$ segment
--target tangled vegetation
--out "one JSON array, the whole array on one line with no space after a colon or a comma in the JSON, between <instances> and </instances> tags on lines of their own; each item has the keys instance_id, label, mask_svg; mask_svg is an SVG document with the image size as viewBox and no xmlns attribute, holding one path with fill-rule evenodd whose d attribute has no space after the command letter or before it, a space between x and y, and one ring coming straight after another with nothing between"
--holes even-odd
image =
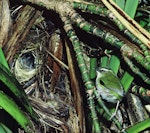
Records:
<instances>
[{"instance_id":1,"label":"tangled vegetation","mask_svg":"<svg viewBox=\"0 0 150 133\"><path fill-rule=\"evenodd\" d=\"M136 0L132 1L124 0L117 1L109 0L92 1L74 0L18 0L17 2L6 0L0 1L0 42L1 46L0 53L0 69L1 73L0 78L1 87L0 94L0 114L5 117L0 118L0 132L5 133L19 132L36 133L62 132L69 133L80 133L91 132L95 133L106 132L127 132L131 133L136 132L148 131L150 127L149 108L149 91L150 77L149 73L150 67L150 36L149 32L150 22L149 1L140 1Z\"/></svg>"}]
</instances>

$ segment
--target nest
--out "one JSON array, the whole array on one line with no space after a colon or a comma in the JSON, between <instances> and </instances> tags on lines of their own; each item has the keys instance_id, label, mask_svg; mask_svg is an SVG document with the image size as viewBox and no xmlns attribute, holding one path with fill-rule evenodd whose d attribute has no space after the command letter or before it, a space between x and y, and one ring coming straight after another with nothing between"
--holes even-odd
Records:
<instances>
[{"instance_id":1,"label":"nest","mask_svg":"<svg viewBox=\"0 0 150 133\"><path fill-rule=\"evenodd\" d=\"M9 53L6 55L8 59L11 66L11 69L19 83L21 84L29 99L33 107L33 110L38 114L40 123L38 129L37 127L36 132L67 132L79 132L79 120L72 95L71 94L71 87L68 74L68 67L63 61L67 59L63 54L63 50L62 41L61 37L60 32L50 20L46 20L42 17L42 13L36 10L32 7L27 6L23 7L12 7L12 11L11 16L13 18L14 32L20 32L16 26L19 22L27 11L30 15L23 19L27 19L28 23L33 23L25 29L21 28L22 32L17 34L25 34L21 42L19 37L16 41L21 43L18 44L14 43L14 51L9 57ZM23 132L19 127L17 132ZM4 47L6 52L8 48ZM37 15L33 18L33 14ZM19 26L20 27L26 23L24 23ZM30 13L26 10L30 10ZM12 45L10 49L13 47Z\"/></svg>"}]
</instances>

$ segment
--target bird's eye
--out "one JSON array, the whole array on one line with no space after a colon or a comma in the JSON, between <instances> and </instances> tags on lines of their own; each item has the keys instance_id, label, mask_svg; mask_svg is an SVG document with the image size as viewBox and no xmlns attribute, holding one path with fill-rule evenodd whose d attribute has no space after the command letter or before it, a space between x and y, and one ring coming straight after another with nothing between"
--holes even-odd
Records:
<instances>
[{"instance_id":1,"label":"bird's eye","mask_svg":"<svg viewBox=\"0 0 150 133\"><path fill-rule=\"evenodd\" d=\"M100 84L103 85L104 85L104 83L101 79L100 81Z\"/></svg>"},{"instance_id":2,"label":"bird's eye","mask_svg":"<svg viewBox=\"0 0 150 133\"><path fill-rule=\"evenodd\" d=\"M102 73L106 71L102 69L98 70Z\"/></svg>"}]
</instances>

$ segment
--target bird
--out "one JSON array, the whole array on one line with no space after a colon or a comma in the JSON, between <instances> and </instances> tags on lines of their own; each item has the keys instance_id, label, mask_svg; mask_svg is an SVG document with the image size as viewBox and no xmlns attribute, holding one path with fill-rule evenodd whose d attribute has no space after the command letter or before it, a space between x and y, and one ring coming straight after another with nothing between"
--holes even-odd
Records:
<instances>
[{"instance_id":1,"label":"bird","mask_svg":"<svg viewBox=\"0 0 150 133\"><path fill-rule=\"evenodd\" d=\"M107 102L111 103L115 103L114 104L120 101L121 101L122 97L124 96L124 92L123 87L121 84L120 80L117 76L113 71L113 70L107 68L99 67L96 69L96 76L97 74L95 82L97 91L98 93L102 98L103 99Z\"/></svg>"}]
</instances>

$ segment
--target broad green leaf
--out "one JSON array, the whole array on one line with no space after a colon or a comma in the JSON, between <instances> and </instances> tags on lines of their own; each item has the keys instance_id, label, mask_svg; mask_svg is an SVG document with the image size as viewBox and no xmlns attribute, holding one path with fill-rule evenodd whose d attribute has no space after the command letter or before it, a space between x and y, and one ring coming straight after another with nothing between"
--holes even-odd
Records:
<instances>
[{"instance_id":1,"label":"broad green leaf","mask_svg":"<svg viewBox=\"0 0 150 133\"><path fill-rule=\"evenodd\" d=\"M117 56L113 55L111 55L109 63L110 70L111 68L115 73L116 74L117 74L120 66L120 60Z\"/></svg>"},{"instance_id":2,"label":"broad green leaf","mask_svg":"<svg viewBox=\"0 0 150 133\"><path fill-rule=\"evenodd\" d=\"M29 130L33 130L32 124L31 123L27 116L22 112L18 106L13 100L14 99L12 99L5 94L4 92L0 91L0 107L1 107L13 117L18 123L23 129L24 127L24 130L28 133L29 133ZM2 89L1 87L0 89Z\"/></svg>"},{"instance_id":3,"label":"broad green leaf","mask_svg":"<svg viewBox=\"0 0 150 133\"><path fill-rule=\"evenodd\" d=\"M4 65L8 70L9 68L9 67L4 55L2 48L0 48L0 63Z\"/></svg>"},{"instance_id":4,"label":"broad green leaf","mask_svg":"<svg viewBox=\"0 0 150 133\"><path fill-rule=\"evenodd\" d=\"M126 3L124 11L132 18L134 18L137 8L139 0L127 0Z\"/></svg>"},{"instance_id":5,"label":"broad green leaf","mask_svg":"<svg viewBox=\"0 0 150 133\"><path fill-rule=\"evenodd\" d=\"M116 0L116 4L123 10L124 10L125 4L125 0Z\"/></svg>"},{"instance_id":6,"label":"broad green leaf","mask_svg":"<svg viewBox=\"0 0 150 133\"><path fill-rule=\"evenodd\" d=\"M138 133L145 130L146 129L150 127L150 118L147 119L138 123L133 126L132 126L127 129L126 128L127 133Z\"/></svg>"},{"instance_id":7,"label":"broad green leaf","mask_svg":"<svg viewBox=\"0 0 150 133\"><path fill-rule=\"evenodd\" d=\"M132 77L128 72L125 72L121 80L121 82L123 86L125 92L127 92L134 78L133 79L133 75Z\"/></svg>"},{"instance_id":8,"label":"broad green leaf","mask_svg":"<svg viewBox=\"0 0 150 133\"><path fill-rule=\"evenodd\" d=\"M109 57L105 56L101 58L100 66L103 67L108 67L108 58Z\"/></svg>"},{"instance_id":9,"label":"broad green leaf","mask_svg":"<svg viewBox=\"0 0 150 133\"><path fill-rule=\"evenodd\" d=\"M9 128L2 123L0 123L0 133L13 133Z\"/></svg>"},{"instance_id":10,"label":"broad green leaf","mask_svg":"<svg viewBox=\"0 0 150 133\"><path fill-rule=\"evenodd\" d=\"M4 91L6 92L4 93L9 92L11 91L14 95L15 97L16 95L17 100L22 103L22 106L24 106L27 112L32 117L36 120L37 117L36 116L32 109L32 107L28 100L26 95L25 93L18 82L17 81L13 74L2 64L0 62L0 81L6 85L7 87L4 89L2 90Z\"/></svg>"},{"instance_id":11,"label":"broad green leaf","mask_svg":"<svg viewBox=\"0 0 150 133\"><path fill-rule=\"evenodd\" d=\"M138 4L138 0L127 0L125 6L124 10L130 17L134 18L137 8ZM131 84L134 79L134 77L126 71L123 76L121 80L121 82L124 88L125 92L127 92Z\"/></svg>"}]
</instances>

